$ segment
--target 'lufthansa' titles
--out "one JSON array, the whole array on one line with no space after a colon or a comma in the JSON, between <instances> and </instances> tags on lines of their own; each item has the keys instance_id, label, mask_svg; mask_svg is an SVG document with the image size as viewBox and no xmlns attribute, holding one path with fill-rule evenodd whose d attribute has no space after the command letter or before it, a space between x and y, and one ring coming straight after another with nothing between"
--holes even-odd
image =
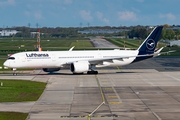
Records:
<instances>
[{"instance_id":1,"label":"'lufthansa' titles","mask_svg":"<svg viewBox=\"0 0 180 120\"><path fill-rule=\"evenodd\" d=\"M26 53L26 57L32 59L46 59L50 58L49 54L45 53L29 53L31 54Z\"/></svg>"}]
</instances>

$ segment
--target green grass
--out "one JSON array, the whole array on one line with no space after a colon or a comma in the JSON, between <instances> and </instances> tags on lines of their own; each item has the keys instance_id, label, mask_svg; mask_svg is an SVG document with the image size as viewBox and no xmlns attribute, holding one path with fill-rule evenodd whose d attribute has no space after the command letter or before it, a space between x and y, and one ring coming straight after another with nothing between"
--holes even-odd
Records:
<instances>
[{"instance_id":1,"label":"green grass","mask_svg":"<svg viewBox=\"0 0 180 120\"><path fill-rule=\"evenodd\" d=\"M4 63L6 59L4 58L5 59L0 59L0 66L4 64L2 63Z\"/></svg>"},{"instance_id":2,"label":"green grass","mask_svg":"<svg viewBox=\"0 0 180 120\"><path fill-rule=\"evenodd\" d=\"M89 47L93 47L93 46L89 41L79 40L75 40L77 41L73 41L70 46L73 47L71 46L75 46L75 48L82 48Z\"/></svg>"},{"instance_id":3,"label":"green grass","mask_svg":"<svg viewBox=\"0 0 180 120\"><path fill-rule=\"evenodd\" d=\"M132 40L126 39L112 38L108 38L107 40L112 43L120 47L124 47L125 45L126 48L130 48L134 49L138 48L141 43L144 41L142 40Z\"/></svg>"},{"instance_id":4,"label":"green grass","mask_svg":"<svg viewBox=\"0 0 180 120\"><path fill-rule=\"evenodd\" d=\"M25 113L11 112L0 112L0 120L25 120L27 118L28 114L29 113Z\"/></svg>"},{"instance_id":5,"label":"green grass","mask_svg":"<svg viewBox=\"0 0 180 120\"><path fill-rule=\"evenodd\" d=\"M3 86L0 86L0 102L15 102L30 101L34 101L38 100L38 99L44 90L46 85L46 83L36 82L21 80L0 80L0 83L3 83Z\"/></svg>"},{"instance_id":6,"label":"green grass","mask_svg":"<svg viewBox=\"0 0 180 120\"><path fill-rule=\"evenodd\" d=\"M107 38L107 40L120 47L124 47L124 44L126 48L129 48L136 49L141 45L144 40L134 40L126 39L112 38ZM163 43L159 42L158 45L158 47L167 46Z\"/></svg>"},{"instance_id":7,"label":"green grass","mask_svg":"<svg viewBox=\"0 0 180 120\"><path fill-rule=\"evenodd\" d=\"M4 68L3 63L4 63L6 59L5 58L1 58L0 61L0 67L2 67L2 69L0 69L0 71L4 71L4 69L6 72L6 68L5 70Z\"/></svg>"},{"instance_id":8,"label":"green grass","mask_svg":"<svg viewBox=\"0 0 180 120\"><path fill-rule=\"evenodd\" d=\"M180 48L178 47L167 47L163 49L162 52L172 51L176 51L174 52L173 52L166 54L160 56L180 56Z\"/></svg>"},{"instance_id":9,"label":"green grass","mask_svg":"<svg viewBox=\"0 0 180 120\"><path fill-rule=\"evenodd\" d=\"M94 46L91 43L91 42L84 38L82 39L62 38L58 38L54 39L53 38L49 39L41 39L41 45L44 51L45 50L61 50L68 49L73 46L76 46L76 48L87 47L85 48L92 47ZM13 53L22 51L31 50L36 50L35 46L36 48L37 43L36 39L22 39L21 38L13 40L9 39L0 39L0 54L7 54L7 52L11 52Z\"/></svg>"},{"instance_id":10,"label":"green grass","mask_svg":"<svg viewBox=\"0 0 180 120\"><path fill-rule=\"evenodd\" d=\"M38 100L38 99L44 90L46 85L46 83L36 82L29 81L17 80L0 80L0 98L0 102L15 102L30 101L34 101ZM10 112L0 112L0 120L25 120L27 118L28 114L28 113ZM2 84L4 85L1 86L1 84Z\"/></svg>"}]
</instances>

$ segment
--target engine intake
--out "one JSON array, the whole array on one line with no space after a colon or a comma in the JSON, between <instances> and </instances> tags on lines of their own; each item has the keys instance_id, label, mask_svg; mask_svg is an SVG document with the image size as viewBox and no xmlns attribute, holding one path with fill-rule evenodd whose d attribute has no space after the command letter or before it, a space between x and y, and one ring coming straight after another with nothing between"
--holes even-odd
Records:
<instances>
[{"instance_id":1,"label":"engine intake","mask_svg":"<svg viewBox=\"0 0 180 120\"><path fill-rule=\"evenodd\" d=\"M71 72L76 73L80 73L87 72L89 69L89 62L87 61L77 61L79 62L75 62L70 65L70 68Z\"/></svg>"}]
</instances>

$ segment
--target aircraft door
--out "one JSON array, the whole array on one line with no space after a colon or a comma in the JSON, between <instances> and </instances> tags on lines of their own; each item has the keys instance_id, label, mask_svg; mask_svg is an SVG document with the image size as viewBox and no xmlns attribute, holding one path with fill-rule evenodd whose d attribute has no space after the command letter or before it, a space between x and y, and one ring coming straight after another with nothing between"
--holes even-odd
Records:
<instances>
[{"instance_id":1,"label":"aircraft door","mask_svg":"<svg viewBox=\"0 0 180 120\"><path fill-rule=\"evenodd\" d=\"M20 58L22 62L26 62L26 57L22 55ZM19 58L18 57L18 59L19 59Z\"/></svg>"},{"instance_id":2,"label":"aircraft door","mask_svg":"<svg viewBox=\"0 0 180 120\"><path fill-rule=\"evenodd\" d=\"M52 54L52 61L56 61L56 57L55 54Z\"/></svg>"},{"instance_id":3,"label":"aircraft door","mask_svg":"<svg viewBox=\"0 0 180 120\"><path fill-rule=\"evenodd\" d=\"M98 53L96 57L95 55L95 58L103 58L101 54L102 53Z\"/></svg>"}]
</instances>

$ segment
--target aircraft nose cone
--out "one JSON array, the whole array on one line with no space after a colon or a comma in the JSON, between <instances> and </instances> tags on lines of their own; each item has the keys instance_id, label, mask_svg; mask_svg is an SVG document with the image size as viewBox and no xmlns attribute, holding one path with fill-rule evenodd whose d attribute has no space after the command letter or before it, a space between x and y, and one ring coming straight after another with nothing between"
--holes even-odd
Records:
<instances>
[{"instance_id":1,"label":"aircraft nose cone","mask_svg":"<svg viewBox=\"0 0 180 120\"><path fill-rule=\"evenodd\" d=\"M7 61L5 61L3 65L6 67L9 67L9 62Z\"/></svg>"}]
</instances>

